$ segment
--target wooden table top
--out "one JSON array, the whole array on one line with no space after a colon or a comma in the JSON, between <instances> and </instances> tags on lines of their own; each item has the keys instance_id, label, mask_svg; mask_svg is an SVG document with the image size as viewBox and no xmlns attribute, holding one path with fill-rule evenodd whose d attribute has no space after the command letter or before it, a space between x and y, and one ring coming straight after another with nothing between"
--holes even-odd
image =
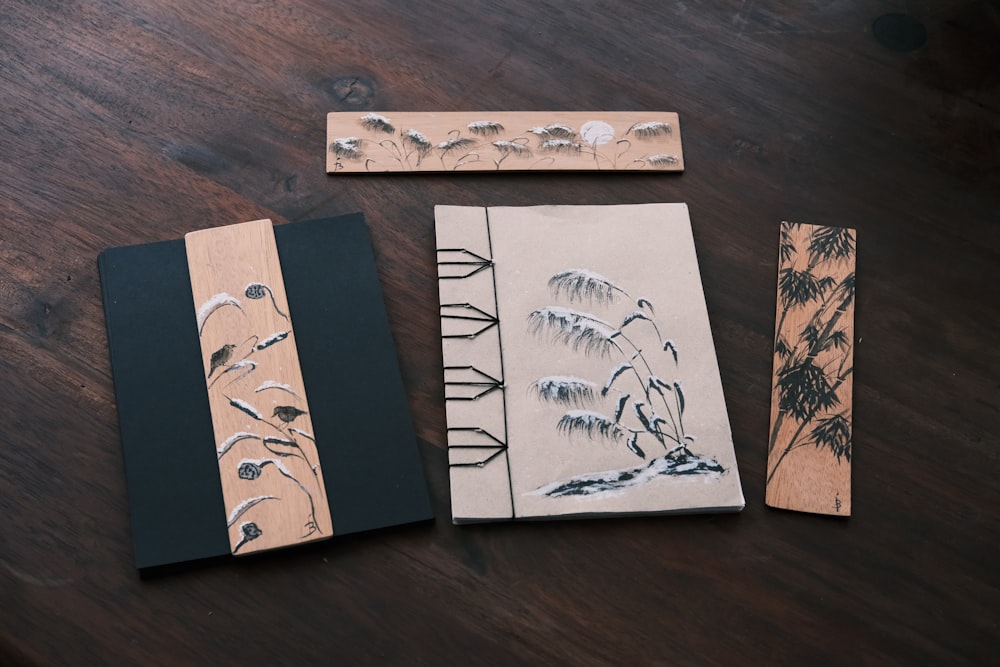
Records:
<instances>
[{"instance_id":1,"label":"wooden table top","mask_svg":"<svg viewBox=\"0 0 1000 667\"><path fill-rule=\"evenodd\" d=\"M1000 644L998 338L1000 322L1000 12L994 2L943 1L922 3L672 2L417 2L321 0L39 3L13 1L0 15L0 207L0 600L0 664L741 664L989 662ZM366 215L438 520L434 523L352 537L251 560L228 561L143 581L133 568L127 499L96 261L105 247L181 238L187 231L267 217L279 222L358 212ZM676 202L688 202L748 507L742 514L457 526L450 524L432 206ZM764 507L778 228L782 219L858 229L853 516L843 521ZM680 113L686 171L682 174L445 174L330 177L325 172L325 113L372 110L624 110L661 109ZM912 15L879 18L906 6Z\"/></svg>"}]
</instances>

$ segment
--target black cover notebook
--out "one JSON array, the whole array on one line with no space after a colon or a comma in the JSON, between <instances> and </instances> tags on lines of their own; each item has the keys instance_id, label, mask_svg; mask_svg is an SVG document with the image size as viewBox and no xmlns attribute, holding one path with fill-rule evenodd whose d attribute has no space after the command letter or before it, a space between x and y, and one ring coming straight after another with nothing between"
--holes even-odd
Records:
<instances>
[{"instance_id":1,"label":"black cover notebook","mask_svg":"<svg viewBox=\"0 0 1000 667\"><path fill-rule=\"evenodd\" d=\"M335 536L424 520L433 516L367 230L361 213L273 227L289 305L294 317L299 358L312 409L313 425L324 471ZM230 554L230 545L184 243L183 239L107 250L98 257L129 495L136 562L140 569Z\"/></svg>"}]
</instances>

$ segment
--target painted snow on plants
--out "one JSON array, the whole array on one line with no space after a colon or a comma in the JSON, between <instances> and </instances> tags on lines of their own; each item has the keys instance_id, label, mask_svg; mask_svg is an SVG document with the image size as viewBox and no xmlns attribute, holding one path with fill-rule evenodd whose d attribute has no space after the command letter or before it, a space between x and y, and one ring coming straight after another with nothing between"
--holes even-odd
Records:
<instances>
[{"instance_id":1,"label":"painted snow on plants","mask_svg":"<svg viewBox=\"0 0 1000 667\"><path fill-rule=\"evenodd\" d=\"M528 493L550 497L619 495L631 488L664 481L698 478L708 481L719 478L727 469L714 458L697 453L696 436L684 427L688 404L699 397L686 395L683 383L683 353L658 321L655 306L648 298L632 294L611 279L590 269L570 268L552 275L547 285L552 304L533 309L527 316L528 331L537 344L570 350L574 356L603 360L606 372L599 377L579 377L565 368L553 368L553 374L538 377L529 387L529 394L551 415L551 432L540 436L566 438L579 448L611 447L628 451L635 465L613 470L599 470L552 481Z\"/></svg>"},{"instance_id":2,"label":"painted snow on plants","mask_svg":"<svg viewBox=\"0 0 1000 667\"><path fill-rule=\"evenodd\" d=\"M744 504L687 209L682 203L614 206L440 207L436 212L440 266L448 264L440 282L453 516L457 522L507 519L684 512L738 511ZM565 133L567 128L549 128L547 132Z\"/></svg>"},{"instance_id":3,"label":"painted snow on plants","mask_svg":"<svg viewBox=\"0 0 1000 667\"><path fill-rule=\"evenodd\" d=\"M413 113L400 113L396 118L374 112L361 115L331 114L328 143L328 172L525 170L567 169L586 170L676 170L681 163L679 134L671 121L662 119L635 120L636 114L615 113L571 123L537 113L508 113L495 115L443 114L454 122L450 127L439 118Z\"/></svg>"},{"instance_id":4,"label":"painted snow on plants","mask_svg":"<svg viewBox=\"0 0 1000 667\"><path fill-rule=\"evenodd\" d=\"M299 522L295 531L300 540L314 539L324 533L317 515L317 502L325 503L325 491L312 435L301 427L307 412L304 400L304 388L284 377L269 375L281 371L282 365L273 358L276 352L291 344L292 331L286 305L282 303L269 285L256 281L247 283L238 297L222 291L206 299L198 308L199 335L217 349L207 354L206 384L210 395L234 415L241 427L221 436L216 446L217 457L223 479L235 480L242 497L227 496L228 526L234 533L233 554L243 553L268 540L276 527L268 522L280 514L258 514L258 509L283 504L292 521ZM280 331L258 330L261 322L273 321L275 317L281 324ZM245 514L253 519L237 523Z\"/></svg>"}]
</instances>

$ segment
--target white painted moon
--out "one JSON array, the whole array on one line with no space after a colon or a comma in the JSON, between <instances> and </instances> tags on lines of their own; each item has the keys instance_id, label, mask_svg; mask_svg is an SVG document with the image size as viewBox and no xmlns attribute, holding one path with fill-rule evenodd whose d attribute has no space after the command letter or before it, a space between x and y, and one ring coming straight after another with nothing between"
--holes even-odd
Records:
<instances>
[{"instance_id":1,"label":"white painted moon","mask_svg":"<svg viewBox=\"0 0 1000 667\"><path fill-rule=\"evenodd\" d=\"M595 146L610 142L615 136L614 128L609 124L603 121L589 121L582 125L580 133L584 141L591 146Z\"/></svg>"}]
</instances>

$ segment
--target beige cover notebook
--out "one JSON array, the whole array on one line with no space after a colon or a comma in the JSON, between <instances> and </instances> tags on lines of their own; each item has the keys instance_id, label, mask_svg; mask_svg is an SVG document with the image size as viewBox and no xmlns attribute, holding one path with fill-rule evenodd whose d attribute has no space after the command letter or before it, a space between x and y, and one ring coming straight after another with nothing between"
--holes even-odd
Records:
<instances>
[{"instance_id":1,"label":"beige cover notebook","mask_svg":"<svg viewBox=\"0 0 1000 667\"><path fill-rule=\"evenodd\" d=\"M453 521L457 523L514 519L683 512L740 511L744 502L686 204L648 204L607 206L471 207L438 206L435 210Z\"/></svg>"}]
</instances>

